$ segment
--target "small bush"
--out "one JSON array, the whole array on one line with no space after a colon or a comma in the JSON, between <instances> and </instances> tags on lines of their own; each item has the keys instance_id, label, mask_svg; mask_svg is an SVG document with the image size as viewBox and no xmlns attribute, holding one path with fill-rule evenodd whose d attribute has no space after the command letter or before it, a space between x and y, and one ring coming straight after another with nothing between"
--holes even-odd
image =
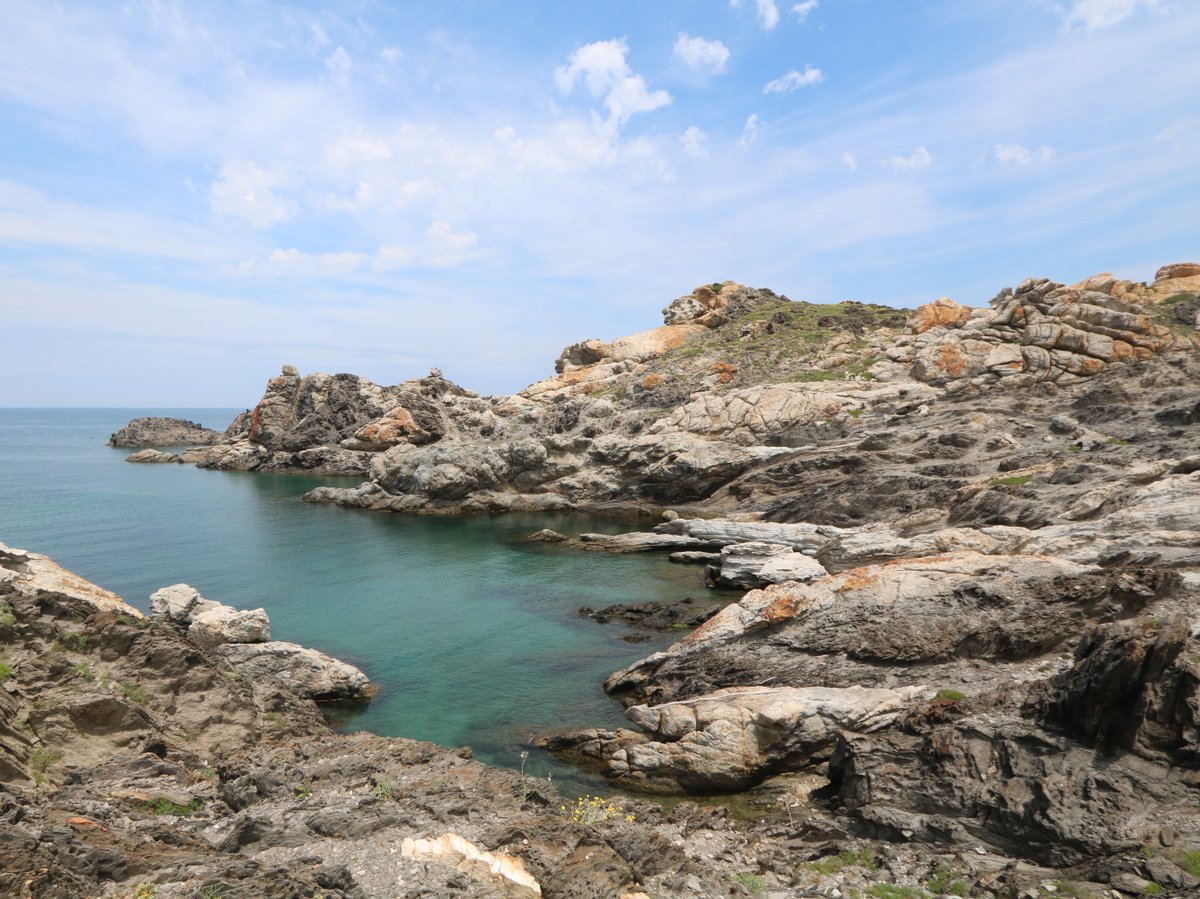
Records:
<instances>
[{"instance_id":1,"label":"small bush","mask_svg":"<svg viewBox=\"0 0 1200 899\"><path fill-rule=\"evenodd\" d=\"M967 698L966 694L961 691L953 689L944 689L939 691L935 696L935 700L941 700L959 702L965 701Z\"/></svg>"},{"instance_id":2,"label":"small bush","mask_svg":"<svg viewBox=\"0 0 1200 899\"><path fill-rule=\"evenodd\" d=\"M119 683L119 687L124 697L133 702L140 705L147 705L151 699L151 695L139 685L127 682Z\"/></svg>"},{"instance_id":3,"label":"small bush","mask_svg":"<svg viewBox=\"0 0 1200 899\"><path fill-rule=\"evenodd\" d=\"M560 812L573 823L588 825L600 823L619 816L624 816L625 820L631 822L635 820L635 816L617 804L600 796L585 795L578 798L572 806L560 806Z\"/></svg>"},{"instance_id":4,"label":"small bush","mask_svg":"<svg viewBox=\"0 0 1200 899\"><path fill-rule=\"evenodd\" d=\"M14 676L14 669L6 663L0 662L0 684Z\"/></svg>"},{"instance_id":5,"label":"small bush","mask_svg":"<svg viewBox=\"0 0 1200 899\"><path fill-rule=\"evenodd\" d=\"M75 678L80 678L91 681L95 680L95 676L89 664L87 663L80 663L71 666L68 670L68 676Z\"/></svg>"},{"instance_id":6,"label":"small bush","mask_svg":"<svg viewBox=\"0 0 1200 899\"><path fill-rule=\"evenodd\" d=\"M14 625L16 621L14 613L8 605L0 602L0 626L10 626Z\"/></svg>"},{"instance_id":7,"label":"small bush","mask_svg":"<svg viewBox=\"0 0 1200 899\"><path fill-rule=\"evenodd\" d=\"M731 881L735 883L741 884L747 888L752 895L765 895L766 889L763 879L759 875L746 873L740 873L731 876Z\"/></svg>"},{"instance_id":8,"label":"small bush","mask_svg":"<svg viewBox=\"0 0 1200 899\"><path fill-rule=\"evenodd\" d=\"M371 794L376 798L388 800L392 798L394 788L394 784L389 781L382 781L373 787Z\"/></svg>"},{"instance_id":9,"label":"small bush","mask_svg":"<svg viewBox=\"0 0 1200 899\"><path fill-rule=\"evenodd\" d=\"M29 766L34 772L41 773L45 773L50 766L58 762L62 757L62 753L57 751L50 750L43 748L36 748L30 753Z\"/></svg>"},{"instance_id":10,"label":"small bush","mask_svg":"<svg viewBox=\"0 0 1200 899\"><path fill-rule=\"evenodd\" d=\"M90 647L91 640L90 635L80 632L66 632L59 637L56 642L61 647L67 650L81 653L87 652Z\"/></svg>"},{"instance_id":11,"label":"small bush","mask_svg":"<svg viewBox=\"0 0 1200 899\"><path fill-rule=\"evenodd\" d=\"M928 888L933 892L940 895L953 895L961 897L968 897L969 891L967 883L961 879L958 872L950 868L942 867L937 870L928 882Z\"/></svg>"}]
</instances>

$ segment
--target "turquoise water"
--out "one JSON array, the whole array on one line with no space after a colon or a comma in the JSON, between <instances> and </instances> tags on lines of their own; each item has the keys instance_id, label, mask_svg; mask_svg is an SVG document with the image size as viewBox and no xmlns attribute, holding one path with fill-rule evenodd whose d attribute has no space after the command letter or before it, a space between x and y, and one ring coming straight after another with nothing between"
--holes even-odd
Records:
<instances>
[{"instance_id":1,"label":"turquoise water","mask_svg":"<svg viewBox=\"0 0 1200 899\"><path fill-rule=\"evenodd\" d=\"M144 610L150 593L162 586L186 581L208 597L242 608L264 607L271 617L273 637L309 645L360 666L381 688L367 711L342 720L345 727L428 740L447 746L471 745L486 762L515 766L530 734L564 726L621 724L621 709L599 686L606 675L672 641L664 635L635 645L620 639L627 630L577 617L577 607L704 595L698 568L672 565L661 556L584 553L521 540L543 526L568 532L629 530L628 523L566 515L436 518L353 511L299 501L306 489L331 479L198 470L191 466L125 464L129 451L106 447L107 436L137 415L174 415L222 429L238 410L7 410L0 410L0 542L44 553ZM529 770L542 772L553 763L534 752Z\"/></svg>"}]
</instances>

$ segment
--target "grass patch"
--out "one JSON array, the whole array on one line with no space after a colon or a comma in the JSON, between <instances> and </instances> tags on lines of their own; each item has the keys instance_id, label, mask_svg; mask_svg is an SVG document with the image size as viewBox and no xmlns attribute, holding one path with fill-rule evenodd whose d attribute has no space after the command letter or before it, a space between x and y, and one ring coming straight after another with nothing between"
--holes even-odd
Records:
<instances>
[{"instance_id":1,"label":"grass patch","mask_svg":"<svg viewBox=\"0 0 1200 899\"><path fill-rule=\"evenodd\" d=\"M869 870L874 870L878 867L878 863L873 852L867 848L860 850L847 850L829 857L812 861L807 864L808 868L820 874L836 874L849 867L859 867Z\"/></svg>"},{"instance_id":2,"label":"grass patch","mask_svg":"<svg viewBox=\"0 0 1200 899\"><path fill-rule=\"evenodd\" d=\"M758 874L740 873L731 876L731 881L744 886L754 895L764 895L767 891L763 880Z\"/></svg>"},{"instance_id":3,"label":"grass patch","mask_svg":"<svg viewBox=\"0 0 1200 899\"><path fill-rule=\"evenodd\" d=\"M967 697L964 692L954 689L944 689L939 691L935 696L935 700L942 700L958 702L966 701Z\"/></svg>"},{"instance_id":4,"label":"grass patch","mask_svg":"<svg viewBox=\"0 0 1200 899\"><path fill-rule=\"evenodd\" d=\"M1022 486L1029 483L1033 480L1033 476L1029 475L1022 475L1000 478L995 478L990 481L990 486Z\"/></svg>"},{"instance_id":5,"label":"grass patch","mask_svg":"<svg viewBox=\"0 0 1200 899\"><path fill-rule=\"evenodd\" d=\"M1131 445L1131 441L1130 441L1115 437L1110 437L1106 439L1108 444L1116 446L1124 446Z\"/></svg>"},{"instance_id":6,"label":"grass patch","mask_svg":"<svg viewBox=\"0 0 1200 899\"><path fill-rule=\"evenodd\" d=\"M963 880L958 872L950 868L941 867L932 875L927 884L929 890L936 894L943 895L952 895L962 897L969 897L969 885Z\"/></svg>"},{"instance_id":7,"label":"grass patch","mask_svg":"<svg viewBox=\"0 0 1200 899\"><path fill-rule=\"evenodd\" d=\"M1194 876L1200 877L1200 851L1192 851L1177 855L1172 860L1180 867Z\"/></svg>"},{"instance_id":8,"label":"grass patch","mask_svg":"<svg viewBox=\"0 0 1200 899\"><path fill-rule=\"evenodd\" d=\"M81 678L90 681L94 681L96 677L88 663L79 663L71 666L68 670L68 676L72 678Z\"/></svg>"},{"instance_id":9,"label":"grass patch","mask_svg":"<svg viewBox=\"0 0 1200 899\"><path fill-rule=\"evenodd\" d=\"M855 409L847 411L847 415L853 418L858 418L865 414L866 410L864 409Z\"/></svg>"},{"instance_id":10,"label":"grass patch","mask_svg":"<svg viewBox=\"0 0 1200 899\"><path fill-rule=\"evenodd\" d=\"M1176 335L1186 335L1195 332L1193 323L1179 320L1176 316L1176 308L1181 304L1187 304L1191 305L1200 303L1200 296L1190 292L1182 292L1168 297L1159 304L1153 308L1151 315L1154 322L1168 329Z\"/></svg>"},{"instance_id":11,"label":"grass patch","mask_svg":"<svg viewBox=\"0 0 1200 899\"><path fill-rule=\"evenodd\" d=\"M11 608L6 603L0 603L0 626L11 626L15 624L16 620L15 616Z\"/></svg>"},{"instance_id":12,"label":"grass patch","mask_svg":"<svg viewBox=\"0 0 1200 899\"><path fill-rule=\"evenodd\" d=\"M199 797L195 797L185 804L179 804L166 797L157 796L145 801L136 804L138 809L156 815L166 815L187 816L203 808L204 800Z\"/></svg>"},{"instance_id":13,"label":"grass patch","mask_svg":"<svg viewBox=\"0 0 1200 899\"><path fill-rule=\"evenodd\" d=\"M927 895L923 888L911 886L905 886L887 883L879 883L867 887L865 891L866 895L880 899L924 899Z\"/></svg>"},{"instance_id":14,"label":"grass patch","mask_svg":"<svg viewBox=\"0 0 1200 899\"><path fill-rule=\"evenodd\" d=\"M842 372L830 370L811 370L794 373L789 379L790 381L804 383L839 380L843 378Z\"/></svg>"},{"instance_id":15,"label":"grass patch","mask_svg":"<svg viewBox=\"0 0 1200 899\"><path fill-rule=\"evenodd\" d=\"M59 636L56 642L61 648L71 651L82 653L89 651L91 643L90 635L80 632L66 632Z\"/></svg>"},{"instance_id":16,"label":"grass patch","mask_svg":"<svg viewBox=\"0 0 1200 899\"><path fill-rule=\"evenodd\" d=\"M6 663L0 661L0 683L2 683L14 676L14 669Z\"/></svg>"},{"instance_id":17,"label":"grass patch","mask_svg":"<svg viewBox=\"0 0 1200 899\"><path fill-rule=\"evenodd\" d=\"M376 798L387 800L392 798L394 789L394 784L389 781L381 781L372 788L371 795Z\"/></svg>"},{"instance_id":18,"label":"grass patch","mask_svg":"<svg viewBox=\"0 0 1200 899\"><path fill-rule=\"evenodd\" d=\"M139 705L145 705L149 703L151 699L151 695L139 685L122 681L119 685L120 691L125 698Z\"/></svg>"},{"instance_id":19,"label":"grass patch","mask_svg":"<svg viewBox=\"0 0 1200 899\"><path fill-rule=\"evenodd\" d=\"M1141 895L1146 896L1155 896L1160 895L1165 892L1164 887L1159 884L1154 882L1150 882L1141 890Z\"/></svg>"},{"instance_id":20,"label":"grass patch","mask_svg":"<svg viewBox=\"0 0 1200 899\"><path fill-rule=\"evenodd\" d=\"M30 754L29 763L31 770L37 773L43 774L48 770L50 766L58 762L63 757L61 752L38 747L34 749Z\"/></svg>"}]
</instances>

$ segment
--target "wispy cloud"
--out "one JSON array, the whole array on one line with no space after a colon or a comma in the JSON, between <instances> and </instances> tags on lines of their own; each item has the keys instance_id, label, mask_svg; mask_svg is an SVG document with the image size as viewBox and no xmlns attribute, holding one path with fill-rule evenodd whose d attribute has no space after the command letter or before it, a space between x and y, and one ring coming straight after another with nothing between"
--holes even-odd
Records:
<instances>
[{"instance_id":1,"label":"wispy cloud","mask_svg":"<svg viewBox=\"0 0 1200 899\"><path fill-rule=\"evenodd\" d=\"M730 50L719 40L710 40L700 37L690 36L681 32L677 37L673 50L674 54L691 69L716 74L723 72L730 57Z\"/></svg>"},{"instance_id":2,"label":"wispy cloud","mask_svg":"<svg viewBox=\"0 0 1200 899\"><path fill-rule=\"evenodd\" d=\"M792 6L792 12L797 15L798 19L802 22L806 21L811 12L819 6L819 0L805 0Z\"/></svg>"},{"instance_id":3,"label":"wispy cloud","mask_svg":"<svg viewBox=\"0 0 1200 899\"><path fill-rule=\"evenodd\" d=\"M1075 0L1063 15L1067 28L1079 28L1090 31L1111 27L1131 17L1141 8L1152 8L1159 5L1159 0Z\"/></svg>"},{"instance_id":4,"label":"wispy cloud","mask_svg":"<svg viewBox=\"0 0 1200 899\"><path fill-rule=\"evenodd\" d=\"M1045 146L1032 150L1018 144L1004 145L997 144L994 149L994 156L997 161L1006 164L1029 165L1036 162L1046 162L1053 158L1055 154L1054 148Z\"/></svg>"},{"instance_id":5,"label":"wispy cloud","mask_svg":"<svg viewBox=\"0 0 1200 899\"><path fill-rule=\"evenodd\" d=\"M810 65L806 65L803 72L793 70L780 77L769 82L763 87L763 93L767 94L774 93L786 94L804 87L818 84L825 80L825 76L821 70Z\"/></svg>"},{"instance_id":6,"label":"wispy cloud","mask_svg":"<svg viewBox=\"0 0 1200 899\"><path fill-rule=\"evenodd\" d=\"M926 147L922 146L915 149L911 154L906 156L894 155L880 160L880 164L895 171L907 171L927 169L932 166L934 158Z\"/></svg>"}]
</instances>

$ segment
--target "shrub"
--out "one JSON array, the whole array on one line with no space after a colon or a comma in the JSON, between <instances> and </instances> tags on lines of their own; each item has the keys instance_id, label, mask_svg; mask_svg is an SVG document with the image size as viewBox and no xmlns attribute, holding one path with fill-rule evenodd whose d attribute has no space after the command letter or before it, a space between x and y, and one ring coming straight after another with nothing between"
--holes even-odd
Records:
<instances>
[{"instance_id":1,"label":"shrub","mask_svg":"<svg viewBox=\"0 0 1200 899\"><path fill-rule=\"evenodd\" d=\"M125 682L121 682L119 687L124 697L137 704L142 705L148 704L151 698L150 694L140 686L136 684Z\"/></svg>"},{"instance_id":2,"label":"shrub","mask_svg":"<svg viewBox=\"0 0 1200 899\"><path fill-rule=\"evenodd\" d=\"M6 663L0 662L0 684L14 676L14 669Z\"/></svg>"},{"instance_id":3,"label":"shrub","mask_svg":"<svg viewBox=\"0 0 1200 899\"><path fill-rule=\"evenodd\" d=\"M741 873L730 876L732 882L744 885L752 895L765 895L766 889L763 879L759 875L746 873Z\"/></svg>"},{"instance_id":4,"label":"shrub","mask_svg":"<svg viewBox=\"0 0 1200 899\"><path fill-rule=\"evenodd\" d=\"M810 869L821 874L832 874L837 873L848 867L860 867L869 870L875 870L878 864L873 852L867 848L860 850L847 850L833 856L813 861L807 864Z\"/></svg>"},{"instance_id":5,"label":"shrub","mask_svg":"<svg viewBox=\"0 0 1200 899\"><path fill-rule=\"evenodd\" d=\"M939 691L935 696L935 700L942 700L958 702L966 701L967 695L961 691L954 689L944 689Z\"/></svg>"},{"instance_id":6,"label":"shrub","mask_svg":"<svg viewBox=\"0 0 1200 899\"><path fill-rule=\"evenodd\" d=\"M560 806L560 812L573 823L588 825L600 823L619 816L624 816L625 820L631 822L635 820L635 816L617 804L600 796L585 795L578 798L572 806Z\"/></svg>"}]
</instances>

